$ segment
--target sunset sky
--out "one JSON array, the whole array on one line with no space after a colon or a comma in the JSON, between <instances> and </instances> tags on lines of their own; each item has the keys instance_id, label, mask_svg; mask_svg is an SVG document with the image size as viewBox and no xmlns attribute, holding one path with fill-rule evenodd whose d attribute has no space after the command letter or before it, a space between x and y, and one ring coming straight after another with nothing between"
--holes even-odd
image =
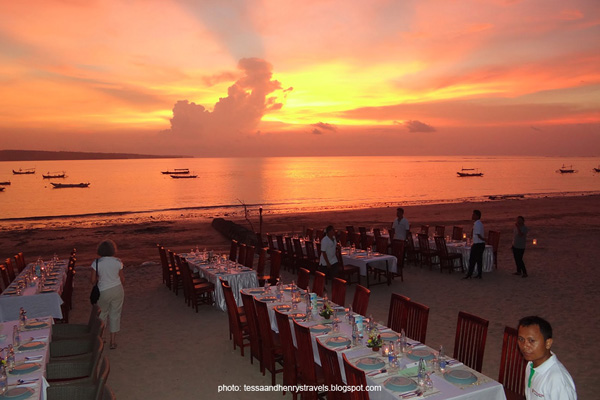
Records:
<instances>
[{"instance_id":1,"label":"sunset sky","mask_svg":"<svg viewBox=\"0 0 600 400\"><path fill-rule=\"evenodd\" d=\"M600 155L600 2L596 0L372 0L368 1L98 0L32 0L0 2L0 149L18 149L126 152L207 156L346 155L506 155Z\"/></svg>"}]
</instances>

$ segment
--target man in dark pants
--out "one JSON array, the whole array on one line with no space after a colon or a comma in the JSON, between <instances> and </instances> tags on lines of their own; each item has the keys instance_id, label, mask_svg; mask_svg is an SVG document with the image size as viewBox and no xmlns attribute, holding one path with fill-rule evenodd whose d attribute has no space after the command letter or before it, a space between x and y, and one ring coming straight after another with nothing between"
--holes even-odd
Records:
<instances>
[{"instance_id":1,"label":"man in dark pants","mask_svg":"<svg viewBox=\"0 0 600 400\"><path fill-rule=\"evenodd\" d=\"M526 241L528 229L524 224L524 217L518 215L515 225L513 241L512 245L512 249L514 258L517 268L517 272L514 273L514 275L521 275L524 279L528 276L526 268L523 259L524 254L526 246Z\"/></svg>"},{"instance_id":2,"label":"man in dark pants","mask_svg":"<svg viewBox=\"0 0 600 400\"><path fill-rule=\"evenodd\" d=\"M472 220L474 221L473 232L473 242L471 247L468 274L462 279L471 279L474 270L475 264L477 264L478 274L475 278L482 279L482 273L483 255L485 248L485 244L484 227L481 221L481 210L474 210L472 214Z\"/></svg>"},{"instance_id":3,"label":"man in dark pants","mask_svg":"<svg viewBox=\"0 0 600 400\"><path fill-rule=\"evenodd\" d=\"M332 280L338 276L339 262L336 254L337 246L337 242L335 238L335 231L333 226L329 225L326 229L326 235L321 241L321 254L319 266L320 271L325 273L328 279Z\"/></svg>"}]
</instances>

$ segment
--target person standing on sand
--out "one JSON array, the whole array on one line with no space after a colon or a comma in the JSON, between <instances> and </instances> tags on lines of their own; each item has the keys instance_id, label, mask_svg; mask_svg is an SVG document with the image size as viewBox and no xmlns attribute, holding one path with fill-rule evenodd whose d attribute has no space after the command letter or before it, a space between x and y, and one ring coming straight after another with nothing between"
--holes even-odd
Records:
<instances>
[{"instance_id":1,"label":"person standing on sand","mask_svg":"<svg viewBox=\"0 0 600 400\"><path fill-rule=\"evenodd\" d=\"M472 219L474 221L473 232L473 241L470 252L469 267L467 275L462 279L471 279L476 263L478 270L478 275L474 278L482 279L482 273L483 255L485 248L485 242L484 227L481 221L481 210L473 210Z\"/></svg>"},{"instance_id":2,"label":"person standing on sand","mask_svg":"<svg viewBox=\"0 0 600 400\"><path fill-rule=\"evenodd\" d=\"M92 263L92 284L97 282L100 292L100 296L97 304L100 308L100 319L106 322L108 317L110 336L110 349L117 349L116 335L120 330L120 323L122 308L124 300L124 291L123 287L124 279L122 262L114 256L117 250L115 242L111 240L104 240L98 245L97 254L101 256Z\"/></svg>"},{"instance_id":3,"label":"person standing on sand","mask_svg":"<svg viewBox=\"0 0 600 400\"><path fill-rule=\"evenodd\" d=\"M568 371L551 350L552 342L552 327L546 320L537 316L531 316L520 319L518 327L518 346L527 363L525 374L525 394L526 400L540 399L551 400L576 400L577 396L574 382Z\"/></svg>"},{"instance_id":4,"label":"person standing on sand","mask_svg":"<svg viewBox=\"0 0 600 400\"><path fill-rule=\"evenodd\" d=\"M527 271L524 263L523 258L526 246L526 241L528 229L524 224L524 217L518 215L515 225L512 245L512 249L514 258L516 264L517 270L513 275L520 275L524 278L528 277Z\"/></svg>"},{"instance_id":5,"label":"person standing on sand","mask_svg":"<svg viewBox=\"0 0 600 400\"><path fill-rule=\"evenodd\" d=\"M402 240L406 240L407 236L407 233L410 229L410 225L408 220L404 216L404 212L403 208L397 208L397 218L393 221L392 225L392 229L394 229L394 239Z\"/></svg>"},{"instance_id":6,"label":"person standing on sand","mask_svg":"<svg viewBox=\"0 0 600 400\"><path fill-rule=\"evenodd\" d=\"M331 225L326 227L325 235L321 241L321 256L320 258L319 269L326 274L329 279L337 278L338 274L339 262L336 255L337 245L335 237L335 231L333 226Z\"/></svg>"}]
</instances>

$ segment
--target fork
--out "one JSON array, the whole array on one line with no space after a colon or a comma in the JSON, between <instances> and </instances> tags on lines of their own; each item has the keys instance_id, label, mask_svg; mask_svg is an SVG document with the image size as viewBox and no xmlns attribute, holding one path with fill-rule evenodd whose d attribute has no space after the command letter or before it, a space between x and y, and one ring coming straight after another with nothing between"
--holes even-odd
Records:
<instances>
[{"instance_id":1,"label":"fork","mask_svg":"<svg viewBox=\"0 0 600 400\"><path fill-rule=\"evenodd\" d=\"M400 398L405 399L421 396L423 393L424 392L420 389L416 389L416 390L409 392L404 393L399 395Z\"/></svg>"}]
</instances>

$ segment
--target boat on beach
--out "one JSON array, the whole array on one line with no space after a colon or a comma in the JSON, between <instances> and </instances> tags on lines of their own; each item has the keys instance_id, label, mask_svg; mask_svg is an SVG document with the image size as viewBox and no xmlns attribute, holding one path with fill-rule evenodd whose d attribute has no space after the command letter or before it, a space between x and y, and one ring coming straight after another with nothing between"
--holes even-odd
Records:
<instances>
[{"instance_id":1,"label":"boat on beach","mask_svg":"<svg viewBox=\"0 0 600 400\"><path fill-rule=\"evenodd\" d=\"M63 171L59 171L61 172L47 172L47 174L42 174L43 178L44 179L63 178L67 177L66 176L66 173Z\"/></svg>"},{"instance_id":2,"label":"boat on beach","mask_svg":"<svg viewBox=\"0 0 600 400\"><path fill-rule=\"evenodd\" d=\"M0 186L12 185L11 184L11 182L9 181L3 181L5 182L0 182Z\"/></svg>"},{"instance_id":3,"label":"boat on beach","mask_svg":"<svg viewBox=\"0 0 600 400\"><path fill-rule=\"evenodd\" d=\"M0 192L5 190L6 189L2 186L0 186Z\"/></svg>"},{"instance_id":4,"label":"boat on beach","mask_svg":"<svg viewBox=\"0 0 600 400\"><path fill-rule=\"evenodd\" d=\"M457 172L458 177L482 177L483 175L484 174L477 169L471 168L462 168L460 169L462 170Z\"/></svg>"},{"instance_id":5,"label":"boat on beach","mask_svg":"<svg viewBox=\"0 0 600 400\"><path fill-rule=\"evenodd\" d=\"M90 183L76 183L78 184L72 183L58 183L50 182L54 189L55 188L85 188L89 187Z\"/></svg>"},{"instance_id":6,"label":"boat on beach","mask_svg":"<svg viewBox=\"0 0 600 400\"><path fill-rule=\"evenodd\" d=\"M161 171L162 174L173 175L182 175L189 174L190 172L188 168L181 168L177 169L177 168L171 171L167 170L168 171Z\"/></svg>"},{"instance_id":7,"label":"boat on beach","mask_svg":"<svg viewBox=\"0 0 600 400\"><path fill-rule=\"evenodd\" d=\"M193 179L197 178L197 175L171 175L170 174L171 178L178 179Z\"/></svg>"},{"instance_id":8,"label":"boat on beach","mask_svg":"<svg viewBox=\"0 0 600 400\"><path fill-rule=\"evenodd\" d=\"M561 174L574 173L578 172L577 170L573 169L572 165L566 166L568 165L563 164L556 172Z\"/></svg>"},{"instance_id":9,"label":"boat on beach","mask_svg":"<svg viewBox=\"0 0 600 400\"><path fill-rule=\"evenodd\" d=\"M14 175L20 175L35 174L35 168L23 169L20 168L19 170L15 170L13 169L12 171Z\"/></svg>"}]
</instances>

